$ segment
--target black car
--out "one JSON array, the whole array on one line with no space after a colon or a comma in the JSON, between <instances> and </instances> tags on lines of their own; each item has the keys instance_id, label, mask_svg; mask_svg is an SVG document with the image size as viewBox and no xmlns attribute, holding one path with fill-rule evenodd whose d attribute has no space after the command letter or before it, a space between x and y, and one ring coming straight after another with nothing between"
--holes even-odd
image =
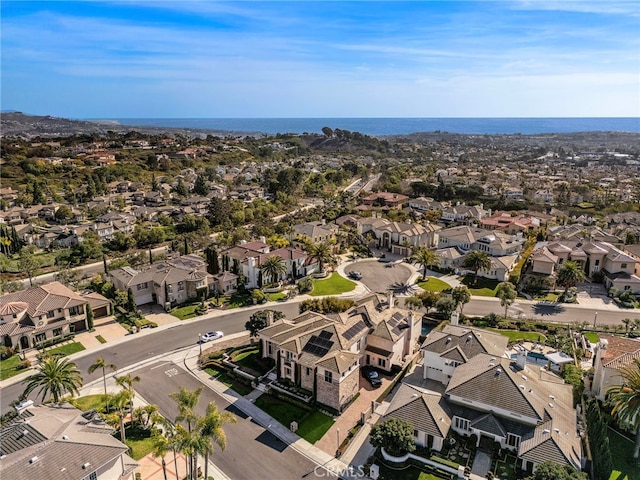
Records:
<instances>
[{"instance_id":1,"label":"black car","mask_svg":"<svg viewBox=\"0 0 640 480\"><path fill-rule=\"evenodd\" d=\"M373 367L369 366L362 366L361 369L362 375L370 382L372 386L376 388L381 386L382 382L381 378L378 373Z\"/></svg>"},{"instance_id":2,"label":"black car","mask_svg":"<svg viewBox=\"0 0 640 480\"><path fill-rule=\"evenodd\" d=\"M348 274L348 276L352 279L356 280L360 280L362 278L362 274L360 272L356 271L350 271Z\"/></svg>"}]
</instances>

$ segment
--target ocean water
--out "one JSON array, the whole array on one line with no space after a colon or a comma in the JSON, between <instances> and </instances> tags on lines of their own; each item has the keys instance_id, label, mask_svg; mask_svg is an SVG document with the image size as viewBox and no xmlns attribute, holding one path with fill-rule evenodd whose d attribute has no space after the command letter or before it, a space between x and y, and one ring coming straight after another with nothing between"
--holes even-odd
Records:
<instances>
[{"instance_id":1,"label":"ocean water","mask_svg":"<svg viewBox=\"0 0 640 480\"><path fill-rule=\"evenodd\" d=\"M133 126L164 127L272 134L283 133L322 133L322 127L337 128L374 136L415 133L420 132L443 132L467 134L522 134L567 133L601 131L610 131L640 133L640 118L226 118L119 118L114 120L122 125Z\"/></svg>"}]
</instances>

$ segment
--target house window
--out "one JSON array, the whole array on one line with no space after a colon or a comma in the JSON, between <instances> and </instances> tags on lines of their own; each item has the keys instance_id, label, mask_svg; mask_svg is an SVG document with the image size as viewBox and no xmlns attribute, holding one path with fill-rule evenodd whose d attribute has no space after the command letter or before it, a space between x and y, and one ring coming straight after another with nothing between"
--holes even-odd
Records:
<instances>
[{"instance_id":1,"label":"house window","mask_svg":"<svg viewBox=\"0 0 640 480\"><path fill-rule=\"evenodd\" d=\"M386 368L386 359L378 358L378 366L384 368Z\"/></svg>"},{"instance_id":2,"label":"house window","mask_svg":"<svg viewBox=\"0 0 640 480\"><path fill-rule=\"evenodd\" d=\"M330 371L326 371L325 369L325 376L324 374L325 382L332 383L332 372Z\"/></svg>"},{"instance_id":3,"label":"house window","mask_svg":"<svg viewBox=\"0 0 640 480\"><path fill-rule=\"evenodd\" d=\"M594 263L595 266L599 266L600 262L599 258L598 260L597 258Z\"/></svg>"},{"instance_id":4,"label":"house window","mask_svg":"<svg viewBox=\"0 0 640 480\"><path fill-rule=\"evenodd\" d=\"M630 285L625 285L624 288L625 292L626 291L631 289Z\"/></svg>"},{"instance_id":5,"label":"house window","mask_svg":"<svg viewBox=\"0 0 640 480\"><path fill-rule=\"evenodd\" d=\"M76 306L75 307L71 307L69 310L69 314L72 316L75 316L80 314L83 313L84 309L82 307Z\"/></svg>"},{"instance_id":6,"label":"house window","mask_svg":"<svg viewBox=\"0 0 640 480\"><path fill-rule=\"evenodd\" d=\"M509 433L508 432L507 439L507 445L516 448L519 446L521 438L520 436Z\"/></svg>"},{"instance_id":7,"label":"house window","mask_svg":"<svg viewBox=\"0 0 640 480\"><path fill-rule=\"evenodd\" d=\"M138 291L141 290L147 289L148 287L148 282L144 282L136 285Z\"/></svg>"},{"instance_id":8,"label":"house window","mask_svg":"<svg viewBox=\"0 0 640 480\"><path fill-rule=\"evenodd\" d=\"M311 368L307 367L305 369L306 376L310 376L311 374Z\"/></svg>"},{"instance_id":9,"label":"house window","mask_svg":"<svg viewBox=\"0 0 640 480\"><path fill-rule=\"evenodd\" d=\"M179 291L183 291L185 289L184 284L184 283L185 282L181 281L179 282L178 283L178 289Z\"/></svg>"},{"instance_id":10,"label":"house window","mask_svg":"<svg viewBox=\"0 0 640 480\"><path fill-rule=\"evenodd\" d=\"M414 438L418 438L419 433L417 429L414 429L414 430L413 434Z\"/></svg>"},{"instance_id":11,"label":"house window","mask_svg":"<svg viewBox=\"0 0 640 480\"><path fill-rule=\"evenodd\" d=\"M469 430L470 422L469 420L463 418L457 417L455 419L455 427L460 430L467 431Z\"/></svg>"},{"instance_id":12,"label":"house window","mask_svg":"<svg viewBox=\"0 0 640 480\"><path fill-rule=\"evenodd\" d=\"M53 318L55 315L55 311L52 310L47 313L47 318Z\"/></svg>"},{"instance_id":13,"label":"house window","mask_svg":"<svg viewBox=\"0 0 640 480\"><path fill-rule=\"evenodd\" d=\"M271 342L267 342L267 349L268 355L272 355L273 353L272 343Z\"/></svg>"},{"instance_id":14,"label":"house window","mask_svg":"<svg viewBox=\"0 0 640 480\"><path fill-rule=\"evenodd\" d=\"M57 328L53 330L53 335L54 337L61 336L62 334L62 328Z\"/></svg>"},{"instance_id":15,"label":"house window","mask_svg":"<svg viewBox=\"0 0 640 480\"><path fill-rule=\"evenodd\" d=\"M97 473L97 471L96 470L82 480L98 480Z\"/></svg>"},{"instance_id":16,"label":"house window","mask_svg":"<svg viewBox=\"0 0 640 480\"><path fill-rule=\"evenodd\" d=\"M289 367L285 367L285 375L286 377L290 377L291 375L291 368Z\"/></svg>"},{"instance_id":17,"label":"house window","mask_svg":"<svg viewBox=\"0 0 640 480\"><path fill-rule=\"evenodd\" d=\"M35 343L39 343L45 341L46 339L46 333L40 333L35 336Z\"/></svg>"},{"instance_id":18,"label":"house window","mask_svg":"<svg viewBox=\"0 0 640 480\"><path fill-rule=\"evenodd\" d=\"M622 269L626 269L627 267L627 263L622 263L621 266Z\"/></svg>"}]
</instances>

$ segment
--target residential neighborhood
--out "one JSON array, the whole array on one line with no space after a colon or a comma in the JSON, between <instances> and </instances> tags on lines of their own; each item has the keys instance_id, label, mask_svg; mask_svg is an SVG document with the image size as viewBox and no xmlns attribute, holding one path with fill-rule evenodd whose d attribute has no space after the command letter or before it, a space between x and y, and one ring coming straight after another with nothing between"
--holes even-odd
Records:
<instances>
[{"instance_id":1,"label":"residential neighborhood","mask_svg":"<svg viewBox=\"0 0 640 480\"><path fill-rule=\"evenodd\" d=\"M640 143L637 136L610 139L574 137L574 143L551 137L496 136L489 145L482 137L436 134L413 138L378 138L328 130L323 133L272 137L116 133L38 138L3 136L0 238L3 420L0 472L10 478L42 478L159 479L168 472L197 479L204 468L220 479L247 475L239 464L241 436L258 427L282 444L270 467L277 471L279 454L309 471L322 464L334 475L361 467L367 478L393 478L394 467L442 478L530 478L550 467L604 478L600 468L623 469L631 480L638 471L635 424L616 412L624 406L619 396L640 364ZM162 447L191 428L205 436L207 418L219 419L229 440L228 449ZM71 444L81 455L74 464L57 460ZM61 385L45 380L48 371L63 371L66 379ZM194 407L184 406L190 392L196 392ZM251 439L257 453L269 443ZM594 445L595 431L609 440ZM238 410L258 423L236 418ZM195 407L201 395L208 405ZM392 438L407 440L400 448Z\"/></svg>"}]
</instances>

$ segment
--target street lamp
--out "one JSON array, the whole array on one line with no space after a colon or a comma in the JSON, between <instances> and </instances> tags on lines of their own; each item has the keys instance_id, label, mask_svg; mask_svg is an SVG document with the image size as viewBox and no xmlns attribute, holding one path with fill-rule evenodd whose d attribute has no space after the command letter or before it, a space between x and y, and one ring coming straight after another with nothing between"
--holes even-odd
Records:
<instances>
[{"instance_id":1,"label":"street lamp","mask_svg":"<svg viewBox=\"0 0 640 480\"><path fill-rule=\"evenodd\" d=\"M593 324L595 330L596 327L598 312L596 311L594 315L594 322Z\"/></svg>"},{"instance_id":2,"label":"street lamp","mask_svg":"<svg viewBox=\"0 0 640 480\"><path fill-rule=\"evenodd\" d=\"M198 333L199 354L202 355L202 346L201 335L202 334Z\"/></svg>"}]
</instances>

